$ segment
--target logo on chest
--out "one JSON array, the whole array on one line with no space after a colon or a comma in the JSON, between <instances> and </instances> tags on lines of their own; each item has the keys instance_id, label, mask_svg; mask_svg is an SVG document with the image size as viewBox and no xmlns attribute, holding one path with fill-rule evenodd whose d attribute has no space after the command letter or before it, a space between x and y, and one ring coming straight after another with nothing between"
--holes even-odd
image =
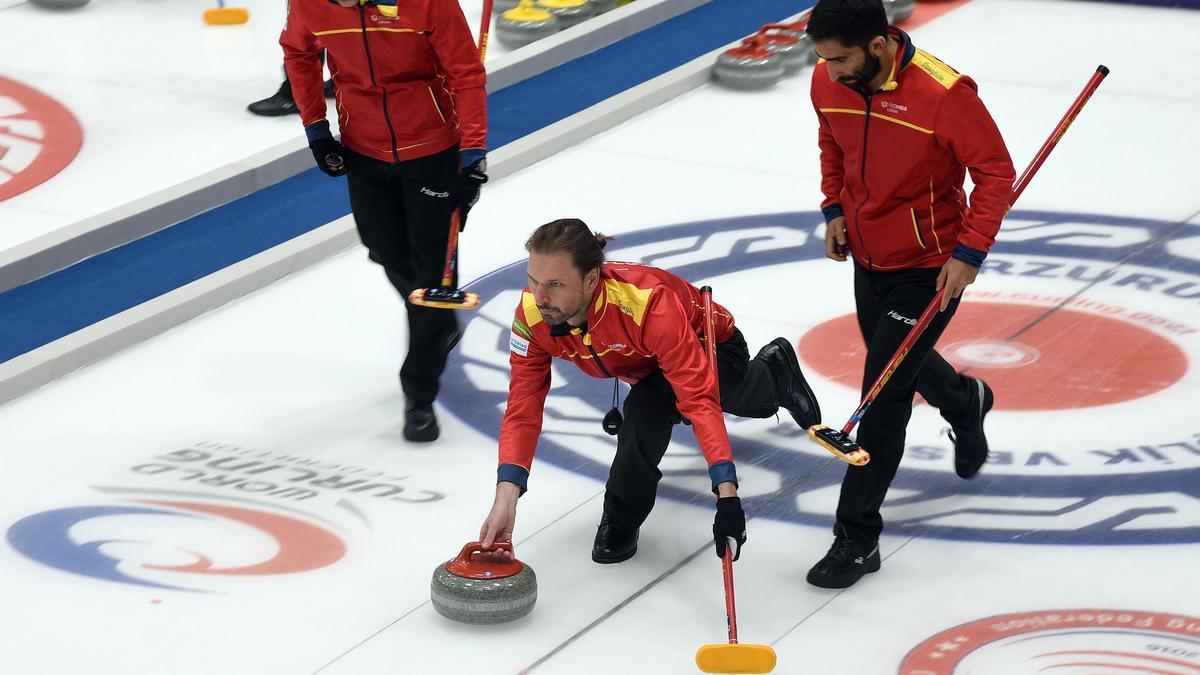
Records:
<instances>
[{"instance_id":1,"label":"logo on chest","mask_svg":"<svg viewBox=\"0 0 1200 675\"><path fill-rule=\"evenodd\" d=\"M906 112L909 108L907 106L889 101L884 101L879 105L886 111L896 113Z\"/></svg>"}]
</instances>

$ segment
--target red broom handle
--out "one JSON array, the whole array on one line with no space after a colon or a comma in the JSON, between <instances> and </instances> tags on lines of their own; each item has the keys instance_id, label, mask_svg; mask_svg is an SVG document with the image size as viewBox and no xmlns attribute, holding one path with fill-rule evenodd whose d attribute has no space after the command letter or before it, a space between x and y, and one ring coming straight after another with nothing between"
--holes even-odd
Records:
<instances>
[{"instance_id":1,"label":"red broom handle","mask_svg":"<svg viewBox=\"0 0 1200 675\"><path fill-rule=\"evenodd\" d=\"M732 557L732 547L727 547L722 560L729 644L738 644L736 621L735 596L734 589ZM715 323L711 287L705 285L701 290L704 319L704 329L705 345L709 363L715 378L717 374L717 367L715 341Z\"/></svg>"},{"instance_id":2,"label":"red broom handle","mask_svg":"<svg viewBox=\"0 0 1200 675\"><path fill-rule=\"evenodd\" d=\"M484 0L483 11L480 31L479 44L480 58L481 62L485 61L486 56L493 4L493 0Z\"/></svg>"},{"instance_id":3,"label":"red broom handle","mask_svg":"<svg viewBox=\"0 0 1200 675\"><path fill-rule=\"evenodd\" d=\"M1057 144L1101 83L1110 72L1106 66L1100 65L1071 106L1054 131L1041 147L1030 164L1016 181L1010 201L1009 208L1014 204Z\"/></svg>"},{"instance_id":4,"label":"red broom handle","mask_svg":"<svg viewBox=\"0 0 1200 675\"><path fill-rule=\"evenodd\" d=\"M728 546L722 560L727 618L729 644L738 644L733 573L732 555L731 548Z\"/></svg>"}]
</instances>

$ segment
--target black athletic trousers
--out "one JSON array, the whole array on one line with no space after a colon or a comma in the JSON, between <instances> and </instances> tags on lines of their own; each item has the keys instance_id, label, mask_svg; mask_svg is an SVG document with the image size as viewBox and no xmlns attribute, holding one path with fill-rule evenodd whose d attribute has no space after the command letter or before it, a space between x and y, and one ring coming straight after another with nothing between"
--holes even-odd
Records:
<instances>
[{"instance_id":1,"label":"black athletic trousers","mask_svg":"<svg viewBox=\"0 0 1200 675\"><path fill-rule=\"evenodd\" d=\"M843 482L837 512L837 523L856 541L871 544L878 541L883 525L879 510L896 472L904 450L906 430L916 392L948 418L963 414L969 403L969 383L933 349L960 302L954 298L945 311L937 314L860 421L856 440L872 457L865 467L848 466ZM891 272L869 271L855 262L854 267L857 318L867 349L862 387L863 397L894 354L934 295L940 268L917 268Z\"/></svg>"},{"instance_id":2,"label":"black athletic trousers","mask_svg":"<svg viewBox=\"0 0 1200 675\"><path fill-rule=\"evenodd\" d=\"M459 159L458 147L454 146L437 154L398 163L383 162L346 150L346 157L349 197L359 236L369 252L369 258L382 266L388 279L404 300L407 307L409 330L409 351L400 371L402 389L408 401L431 402L437 397L440 376L445 368L446 360L459 335L455 311L414 306L406 301L413 288L437 287L441 285L450 223L450 194L457 176Z\"/></svg>"},{"instance_id":3,"label":"black athletic trousers","mask_svg":"<svg viewBox=\"0 0 1200 675\"><path fill-rule=\"evenodd\" d=\"M617 449L606 486L604 509L610 517L628 525L640 526L650 514L655 501L658 483L662 476L658 466L670 442L673 427L683 419L676 408L676 395L660 369L632 386L623 404L624 420L617 436ZM741 332L736 329L730 339L716 346L720 397L723 411L741 417L764 418L773 416L778 408L774 379L766 363L749 357L747 345Z\"/></svg>"}]
</instances>

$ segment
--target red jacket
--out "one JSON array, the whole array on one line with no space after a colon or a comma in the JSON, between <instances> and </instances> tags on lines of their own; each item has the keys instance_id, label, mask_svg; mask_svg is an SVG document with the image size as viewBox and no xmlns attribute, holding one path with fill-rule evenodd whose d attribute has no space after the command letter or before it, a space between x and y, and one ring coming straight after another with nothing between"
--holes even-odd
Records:
<instances>
[{"instance_id":1,"label":"red jacket","mask_svg":"<svg viewBox=\"0 0 1200 675\"><path fill-rule=\"evenodd\" d=\"M305 127L326 119L326 104L322 91L322 68L317 56L324 48L337 93L336 102L342 143L350 150L381 161L397 162L435 154L460 142L461 148L486 148L486 77L480 56L457 0L404 0L398 4L398 17L384 17L373 3L348 9L330 0L289 0L288 16L280 40L285 56L285 68Z\"/></svg>"},{"instance_id":2,"label":"red jacket","mask_svg":"<svg viewBox=\"0 0 1200 675\"><path fill-rule=\"evenodd\" d=\"M819 141L822 170L823 211L827 220L845 215L849 249L857 261L872 270L941 266L952 256L978 266L995 240L1002 219L1008 209L1015 171L1001 134L977 94L975 82L914 46L905 33L893 27L890 36L900 42L891 74L881 91L868 96L829 78L826 63L817 64L812 79L811 96L819 121ZM963 191L965 170L969 170L975 186L968 206Z\"/></svg>"},{"instance_id":3,"label":"red jacket","mask_svg":"<svg viewBox=\"0 0 1200 675\"><path fill-rule=\"evenodd\" d=\"M499 450L499 479L525 487L542 424L543 406L551 384L551 358L573 361L585 374L599 378L613 376L632 383L660 369L675 391L679 413L689 420L707 462L714 489L721 481L736 481L729 440L722 415L717 384L701 341L704 313L699 290L681 278L663 270L638 264L612 262L601 265L601 277L589 309L584 327L550 326L544 321L531 292L527 288L515 313L510 340L511 377L508 403L500 429ZM727 341L734 332L734 318L725 308L714 304L717 343Z\"/></svg>"}]
</instances>

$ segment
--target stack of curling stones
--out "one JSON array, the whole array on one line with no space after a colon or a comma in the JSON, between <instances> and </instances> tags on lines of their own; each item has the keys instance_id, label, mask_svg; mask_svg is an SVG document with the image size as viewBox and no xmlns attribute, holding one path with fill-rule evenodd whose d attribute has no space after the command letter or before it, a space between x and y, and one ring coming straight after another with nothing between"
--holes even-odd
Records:
<instances>
[{"instance_id":1,"label":"stack of curling stones","mask_svg":"<svg viewBox=\"0 0 1200 675\"><path fill-rule=\"evenodd\" d=\"M721 84L731 88L744 90L763 89L773 86L787 74L795 72L807 65L816 63L817 55L810 39L805 32L806 20L793 23L765 25L754 35L743 40L740 46L727 50L719 56L712 72L715 80ZM913 13L915 0L883 0L884 8L890 23L897 24L907 20Z\"/></svg>"},{"instance_id":2,"label":"stack of curling stones","mask_svg":"<svg viewBox=\"0 0 1200 675\"><path fill-rule=\"evenodd\" d=\"M594 16L605 13L621 5L628 4L629 0L495 0L494 7L499 14L496 26L497 39L508 48L516 49L578 24Z\"/></svg>"},{"instance_id":3,"label":"stack of curling stones","mask_svg":"<svg viewBox=\"0 0 1200 675\"><path fill-rule=\"evenodd\" d=\"M443 616L456 621L471 624L495 624L511 621L524 616L533 609L537 595L536 577L532 568L513 557L506 559L491 555L498 550L512 553L512 544L508 542L496 542L489 551L484 551L480 542L472 542L465 545L457 557L437 567L433 574L431 585L431 600L436 611Z\"/></svg>"},{"instance_id":4,"label":"stack of curling stones","mask_svg":"<svg viewBox=\"0 0 1200 675\"><path fill-rule=\"evenodd\" d=\"M518 6L502 13L496 24L496 35L501 44L514 50L556 33L560 30L561 26L556 16L535 6L533 0L521 0Z\"/></svg>"},{"instance_id":5,"label":"stack of curling stones","mask_svg":"<svg viewBox=\"0 0 1200 675\"><path fill-rule=\"evenodd\" d=\"M771 24L765 26L754 36L744 39L741 46L728 50L719 56L713 71L714 78L720 83L731 88L746 90L768 88L781 80L786 73L794 72L815 61L815 52L810 39L797 24Z\"/></svg>"}]
</instances>

